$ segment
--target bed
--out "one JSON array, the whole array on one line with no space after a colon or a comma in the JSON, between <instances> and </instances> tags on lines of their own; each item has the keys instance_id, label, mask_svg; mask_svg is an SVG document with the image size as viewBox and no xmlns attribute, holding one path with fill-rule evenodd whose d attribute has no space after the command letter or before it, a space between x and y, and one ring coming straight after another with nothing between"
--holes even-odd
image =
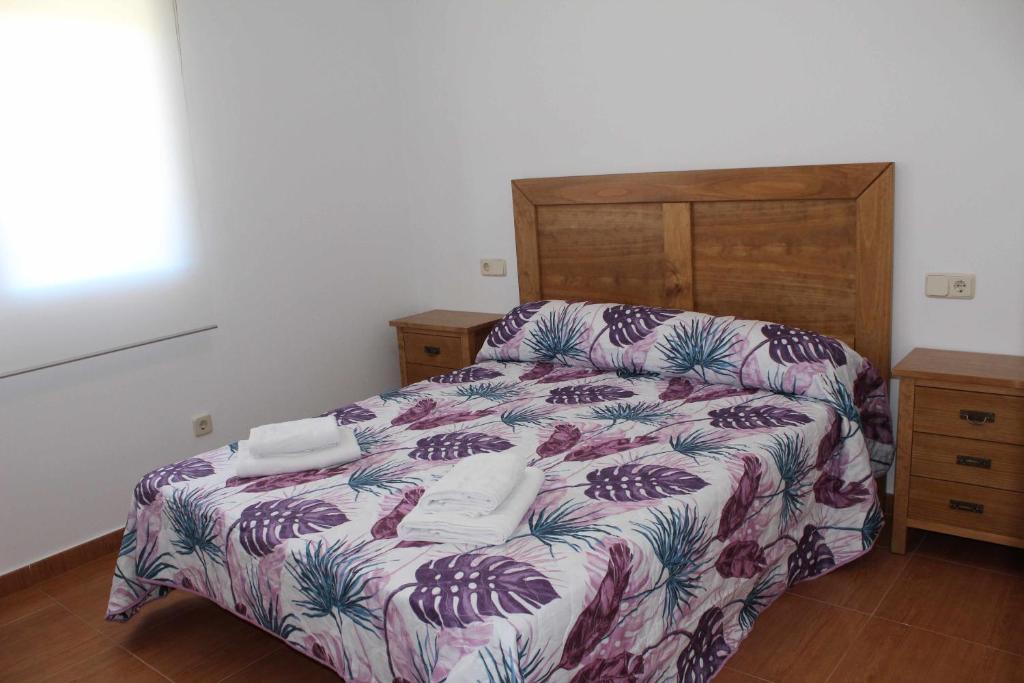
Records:
<instances>
[{"instance_id":1,"label":"bed","mask_svg":"<svg viewBox=\"0 0 1024 683\"><path fill-rule=\"evenodd\" d=\"M884 523L875 488L893 456L887 398L893 165L854 165L518 180L512 183L521 301L494 329L474 365L331 411L338 421L355 429L364 456L354 463L321 471L248 479L233 477L233 444L145 474L135 488L108 606L108 619L124 620L174 588L196 592L264 629L352 681L705 681L718 672L765 608L791 584L825 574L869 551ZM501 546L403 543L395 529L426 488L462 456L524 448L545 474L543 490L512 538Z\"/></svg>"}]
</instances>

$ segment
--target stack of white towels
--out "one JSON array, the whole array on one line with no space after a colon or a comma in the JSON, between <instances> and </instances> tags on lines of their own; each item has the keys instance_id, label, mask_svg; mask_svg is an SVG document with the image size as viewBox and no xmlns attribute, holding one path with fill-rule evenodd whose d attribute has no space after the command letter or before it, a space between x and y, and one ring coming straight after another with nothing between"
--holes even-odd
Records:
<instances>
[{"instance_id":1,"label":"stack of white towels","mask_svg":"<svg viewBox=\"0 0 1024 683\"><path fill-rule=\"evenodd\" d=\"M479 454L462 459L447 473L427 488L416 507L406 515L397 528L399 540L406 541L493 545L504 543L518 526L538 494L545 476L541 470L526 466L526 456L511 450L500 453Z\"/></svg>"},{"instance_id":2,"label":"stack of white towels","mask_svg":"<svg viewBox=\"0 0 1024 683\"><path fill-rule=\"evenodd\" d=\"M321 469L353 461L361 456L359 445L352 430L338 425L333 415L265 425L251 429L249 439L238 442L236 476L247 478Z\"/></svg>"}]
</instances>

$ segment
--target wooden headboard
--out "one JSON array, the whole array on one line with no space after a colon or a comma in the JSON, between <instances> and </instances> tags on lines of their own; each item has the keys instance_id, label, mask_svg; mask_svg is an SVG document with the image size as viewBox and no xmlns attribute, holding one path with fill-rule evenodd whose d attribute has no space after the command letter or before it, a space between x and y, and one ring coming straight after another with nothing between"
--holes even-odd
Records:
<instances>
[{"instance_id":1,"label":"wooden headboard","mask_svg":"<svg viewBox=\"0 0 1024 683\"><path fill-rule=\"evenodd\" d=\"M788 324L841 338L867 357L887 379L890 374L894 164L890 163L853 164L648 173L513 180L512 189L521 300L574 299L656 305Z\"/></svg>"}]
</instances>

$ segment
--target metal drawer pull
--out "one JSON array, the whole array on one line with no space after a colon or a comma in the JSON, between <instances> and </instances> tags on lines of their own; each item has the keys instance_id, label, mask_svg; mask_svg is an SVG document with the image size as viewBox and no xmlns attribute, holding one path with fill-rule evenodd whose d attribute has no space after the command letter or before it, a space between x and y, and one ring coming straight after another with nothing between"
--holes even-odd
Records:
<instances>
[{"instance_id":1,"label":"metal drawer pull","mask_svg":"<svg viewBox=\"0 0 1024 683\"><path fill-rule=\"evenodd\" d=\"M429 355L434 355L432 356L440 355L441 351L440 347L432 346L424 346L424 352Z\"/></svg>"},{"instance_id":2,"label":"metal drawer pull","mask_svg":"<svg viewBox=\"0 0 1024 683\"><path fill-rule=\"evenodd\" d=\"M995 413L991 412L967 410L960 410L960 419L965 420L972 424L981 425L987 423L994 423L995 419Z\"/></svg>"},{"instance_id":3,"label":"metal drawer pull","mask_svg":"<svg viewBox=\"0 0 1024 683\"><path fill-rule=\"evenodd\" d=\"M949 505L951 509L971 512L981 514L984 512L984 505L965 501L950 499L949 501Z\"/></svg>"},{"instance_id":4,"label":"metal drawer pull","mask_svg":"<svg viewBox=\"0 0 1024 683\"><path fill-rule=\"evenodd\" d=\"M991 469L992 465L992 459L966 455L956 455L956 464L970 467L974 467L986 469Z\"/></svg>"}]
</instances>

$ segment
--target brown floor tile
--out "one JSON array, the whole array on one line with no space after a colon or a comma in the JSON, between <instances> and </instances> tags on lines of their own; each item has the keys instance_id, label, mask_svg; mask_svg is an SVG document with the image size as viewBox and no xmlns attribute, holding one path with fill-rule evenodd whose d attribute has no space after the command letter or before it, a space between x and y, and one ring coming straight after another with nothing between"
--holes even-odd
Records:
<instances>
[{"instance_id":1,"label":"brown floor tile","mask_svg":"<svg viewBox=\"0 0 1024 683\"><path fill-rule=\"evenodd\" d=\"M762 683L765 679L758 678L738 671L729 667L724 667L718 673L714 678L715 683Z\"/></svg>"},{"instance_id":2,"label":"brown floor tile","mask_svg":"<svg viewBox=\"0 0 1024 683\"><path fill-rule=\"evenodd\" d=\"M942 534L929 532L917 550L916 554L1005 573L1009 573L1024 577L1024 549L1020 549Z\"/></svg>"},{"instance_id":3,"label":"brown floor tile","mask_svg":"<svg viewBox=\"0 0 1024 683\"><path fill-rule=\"evenodd\" d=\"M1019 616L1024 610L1024 582L1018 577L931 559L923 556L914 556L876 612L877 616L1020 654L1024 653L1024 631L1019 624Z\"/></svg>"},{"instance_id":4,"label":"brown floor tile","mask_svg":"<svg viewBox=\"0 0 1024 683\"><path fill-rule=\"evenodd\" d=\"M761 614L748 637L742 644L739 650L729 661L730 668L770 680L791 682L806 681L825 681L845 652L849 644L868 618L865 614L786 594Z\"/></svg>"},{"instance_id":5,"label":"brown floor tile","mask_svg":"<svg viewBox=\"0 0 1024 683\"><path fill-rule=\"evenodd\" d=\"M223 683L245 683L256 681L263 683L290 683L294 681L302 681L302 683L337 683L338 675L331 670L290 647L285 646L226 679Z\"/></svg>"},{"instance_id":6,"label":"brown floor tile","mask_svg":"<svg viewBox=\"0 0 1024 683\"><path fill-rule=\"evenodd\" d=\"M868 554L822 577L801 583L792 588L791 593L872 614L889 588L896 580L908 561L909 556L892 554L886 546L877 546Z\"/></svg>"},{"instance_id":7,"label":"brown floor tile","mask_svg":"<svg viewBox=\"0 0 1024 683\"><path fill-rule=\"evenodd\" d=\"M106 683L112 681L127 681L133 683L166 683L168 679L154 671L137 658L120 647L110 647L79 664L67 668L47 679L45 683L60 683L81 682Z\"/></svg>"},{"instance_id":8,"label":"brown floor tile","mask_svg":"<svg viewBox=\"0 0 1024 683\"><path fill-rule=\"evenodd\" d=\"M50 597L35 588L29 588L0 598L0 626L4 625L55 604Z\"/></svg>"},{"instance_id":9,"label":"brown floor tile","mask_svg":"<svg viewBox=\"0 0 1024 683\"><path fill-rule=\"evenodd\" d=\"M829 683L852 683L865 681L941 683L959 683L966 681L993 683L1024 683L1024 658L976 644L873 617L851 646Z\"/></svg>"},{"instance_id":10,"label":"brown floor tile","mask_svg":"<svg viewBox=\"0 0 1024 683\"><path fill-rule=\"evenodd\" d=\"M134 632L122 641L124 647L166 676L176 681L219 681L251 664L256 653L269 653L284 646L280 641L205 600L201 600L198 605L183 607L181 603L171 608L177 613L166 615L145 628Z\"/></svg>"},{"instance_id":11,"label":"brown floor tile","mask_svg":"<svg viewBox=\"0 0 1024 683\"><path fill-rule=\"evenodd\" d=\"M127 622L108 622L105 618L107 603L112 582L115 557L111 556L90 562L44 582L40 584L39 588L94 628L120 644L134 632L145 626L150 626L166 614L178 614L181 608L195 606L206 600L183 591L174 591L164 598L145 605L140 612Z\"/></svg>"},{"instance_id":12,"label":"brown floor tile","mask_svg":"<svg viewBox=\"0 0 1024 683\"><path fill-rule=\"evenodd\" d=\"M105 644L101 636L60 605L54 604L0 628L0 681L36 681L67 667L79 664L97 653Z\"/></svg>"}]
</instances>

